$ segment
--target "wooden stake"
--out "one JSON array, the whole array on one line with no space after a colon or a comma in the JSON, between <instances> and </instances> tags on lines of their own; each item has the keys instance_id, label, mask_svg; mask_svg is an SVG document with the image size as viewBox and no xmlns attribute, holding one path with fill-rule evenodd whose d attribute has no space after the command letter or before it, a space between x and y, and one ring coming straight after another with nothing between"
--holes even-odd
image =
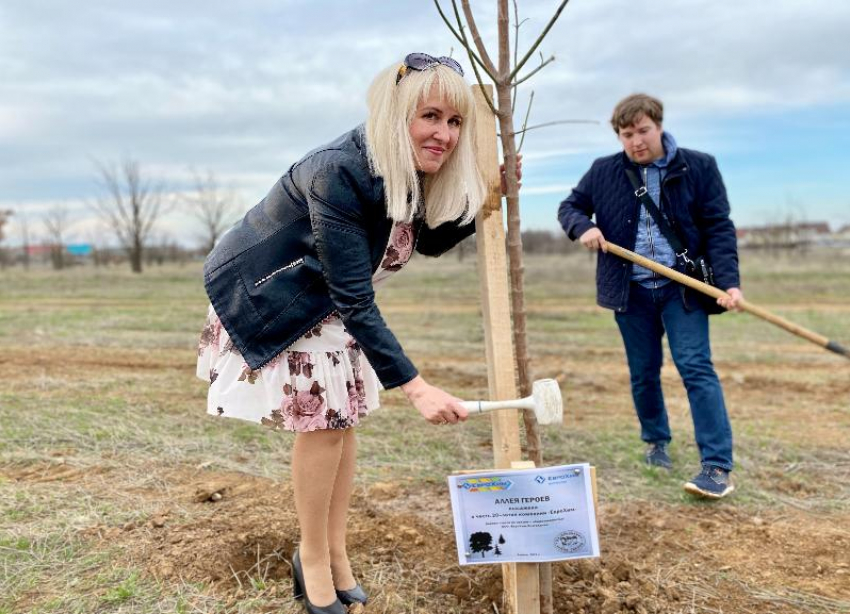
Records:
<instances>
[{"instance_id":1,"label":"wooden stake","mask_svg":"<svg viewBox=\"0 0 850 614\"><path fill-rule=\"evenodd\" d=\"M476 147L480 170L488 187L487 201L476 219L476 237L485 337L489 395L491 400L518 399L516 380L505 245L505 234L501 202L499 165L497 148L495 119L488 106L481 86L472 86L476 102L477 127ZM539 614L538 566L534 564L509 564L503 564L504 603L507 614ZM518 414L516 410L505 410L491 414L494 452L494 464L496 468L510 468L513 462L521 460ZM492 98L492 86L484 86L488 95Z\"/></svg>"},{"instance_id":2,"label":"wooden stake","mask_svg":"<svg viewBox=\"0 0 850 614\"><path fill-rule=\"evenodd\" d=\"M596 467L591 465L590 470L590 474L592 494L594 503L594 509L597 527L597 533L600 527L599 516L599 507L596 472Z\"/></svg>"}]
</instances>

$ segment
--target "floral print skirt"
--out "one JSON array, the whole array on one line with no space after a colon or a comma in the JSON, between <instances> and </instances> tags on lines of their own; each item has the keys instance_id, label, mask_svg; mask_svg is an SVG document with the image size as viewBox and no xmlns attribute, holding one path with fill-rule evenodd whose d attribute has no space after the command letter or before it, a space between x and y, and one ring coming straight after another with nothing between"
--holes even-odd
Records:
<instances>
[{"instance_id":1,"label":"floral print skirt","mask_svg":"<svg viewBox=\"0 0 850 614\"><path fill-rule=\"evenodd\" d=\"M378 407L379 380L358 345L345 329L337 315L331 315L260 369L251 370L235 347L211 305L198 349L197 376L210 384L207 413L218 416L237 418L260 423L274 430L305 432L323 429L343 429L356 426L362 417Z\"/></svg>"},{"instance_id":2,"label":"floral print skirt","mask_svg":"<svg viewBox=\"0 0 850 614\"><path fill-rule=\"evenodd\" d=\"M379 379L357 343L346 330L338 315L332 314L260 369L251 370L227 334L211 305L198 349L197 376L210 384L207 413L218 416L232 417L261 423L275 430L306 432L323 429L343 429L356 426L362 417L379 407L378 392L380 385ZM382 261L372 279L375 289L380 286L408 263L414 248L416 235L413 224L398 221L392 229Z\"/></svg>"}]
</instances>

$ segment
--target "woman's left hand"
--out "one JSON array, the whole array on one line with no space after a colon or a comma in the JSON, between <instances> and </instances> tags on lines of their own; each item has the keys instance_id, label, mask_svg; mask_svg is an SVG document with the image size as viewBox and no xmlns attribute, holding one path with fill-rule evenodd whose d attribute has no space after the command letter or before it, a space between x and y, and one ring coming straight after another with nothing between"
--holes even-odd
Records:
<instances>
[{"instance_id":1,"label":"woman's left hand","mask_svg":"<svg viewBox=\"0 0 850 614\"><path fill-rule=\"evenodd\" d=\"M522 170L522 154L517 154L516 171L516 175L518 183L517 188L521 188ZM501 193L503 196L507 194L507 184L505 172L505 167L504 163L500 165Z\"/></svg>"}]
</instances>

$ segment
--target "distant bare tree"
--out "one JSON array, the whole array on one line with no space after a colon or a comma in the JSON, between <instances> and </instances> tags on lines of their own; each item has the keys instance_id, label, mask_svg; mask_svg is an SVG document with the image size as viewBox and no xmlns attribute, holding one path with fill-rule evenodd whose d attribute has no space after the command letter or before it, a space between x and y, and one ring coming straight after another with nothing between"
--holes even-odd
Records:
<instances>
[{"instance_id":1,"label":"distant bare tree","mask_svg":"<svg viewBox=\"0 0 850 614\"><path fill-rule=\"evenodd\" d=\"M43 223L50 246L51 259L52 265L55 270L60 270L64 268L66 264L65 253L65 241L67 232L70 225L69 222L68 209L63 205L57 205L45 213L43 219Z\"/></svg>"},{"instance_id":2,"label":"distant bare tree","mask_svg":"<svg viewBox=\"0 0 850 614\"><path fill-rule=\"evenodd\" d=\"M147 247L145 254L145 259L148 266L156 265L161 266L167 263L176 263L183 264L186 257L186 251L180 247L180 245L169 233L161 232L151 238Z\"/></svg>"},{"instance_id":3,"label":"distant bare tree","mask_svg":"<svg viewBox=\"0 0 850 614\"><path fill-rule=\"evenodd\" d=\"M20 212L16 215L18 232L21 242L22 258L22 262L25 269L29 269L31 261L30 249L31 241L29 221L25 213Z\"/></svg>"},{"instance_id":4,"label":"distant bare tree","mask_svg":"<svg viewBox=\"0 0 850 614\"><path fill-rule=\"evenodd\" d=\"M102 233L94 230L89 230L86 234L86 241L91 247L91 252L92 262L97 269L105 264L106 264L103 252L103 246Z\"/></svg>"},{"instance_id":5,"label":"distant bare tree","mask_svg":"<svg viewBox=\"0 0 850 614\"><path fill-rule=\"evenodd\" d=\"M0 243L1 245L4 238L4 226L8 223L9 219L14 213L10 210L0 211ZM5 267L7 262L6 253L0 244L0 265Z\"/></svg>"},{"instance_id":6,"label":"distant bare tree","mask_svg":"<svg viewBox=\"0 0 850 614\"><path fill-rule=\"evenodd\" d=\"M155 182L144 175L138 162L131 160L126 160L116 167L112 167L97 163L100 183L106 194L90 205L110 228L128 253L132 272L141 273L143 269L144 251L151 232L160 216L167 210L162 182Z\"/></svg>"},{"instance_id":7,"label":"distant bare tree","mask_svg":"<svg viewBox=\"0 0 850 614\"><path fill-rule=\"evenodd\" d=\"M210 252L219 238L235 219L238 209L238 204L232 189L223 189L218 183L212 171L208 170L205 176L194 172L194 192L185 196L183 200L187 206L188 212L200 222L202 226L201 238L203 247L206 253Z\"/></svg>"},{"instance_id":8,"label":"distant bare tree","mask_svg":"<svg viewBox=\"0 0 850 614\"><path fill-rule=\"evenodd\" d=\"M4 238L4 226L9 222L9 218L13 215L13 211L9 210L0 211L0 242L2 242Z\"/></svg>"},{"instance_id":9,"label":"distant bare tree","mask_svg":"<svg viewBox=\"0 0 850 614\"><path fill-rule=\"evenodd\" d=\"M167 263L184 265L189 256L187 250L182 247L174 238L167 234L164 234L152 240L146 250L145 258L148 266L156 265L161 266Z\"/></svg>"}]
</instances>

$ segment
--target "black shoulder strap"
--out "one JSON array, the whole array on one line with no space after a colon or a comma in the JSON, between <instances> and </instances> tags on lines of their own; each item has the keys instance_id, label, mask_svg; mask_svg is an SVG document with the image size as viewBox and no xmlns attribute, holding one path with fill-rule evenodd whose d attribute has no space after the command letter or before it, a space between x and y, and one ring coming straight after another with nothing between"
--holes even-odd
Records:
<instances>
[{"instance_id":1,"label":"black shoulder strap","mask_svg":"<svg viewBox=\"0 0 850 614\"><path fill-rule=\"evenodd\" d=\"M633 169L626 167L625 172L635 190L635 195L650 214L667 240L678 256L686 254L687 250L683 245L679 238L672 229L650 196L646 187L642 185Z\"/></svg>"}]
</instances>

